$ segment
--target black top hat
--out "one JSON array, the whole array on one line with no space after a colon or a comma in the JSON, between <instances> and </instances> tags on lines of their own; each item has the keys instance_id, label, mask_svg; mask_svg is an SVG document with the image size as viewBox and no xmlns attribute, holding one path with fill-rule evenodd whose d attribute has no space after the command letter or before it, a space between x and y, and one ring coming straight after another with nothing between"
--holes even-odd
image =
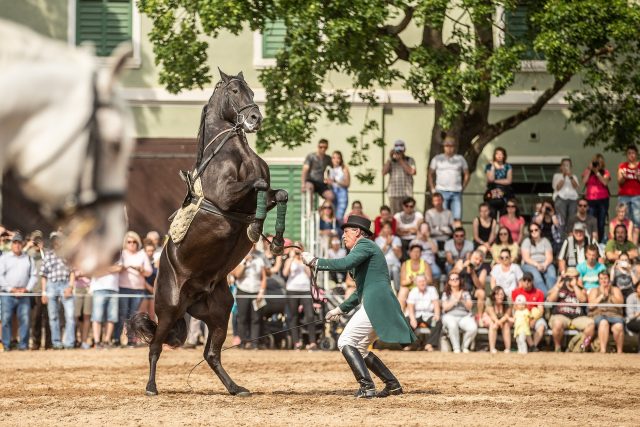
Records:
<instances>
[{"instance_id":1,"label":"black top hat","mask_svg":"<svg viewBox=\"0 0 640 427\"><path fill-rule=\"evenodd\" d=\"M342 224L341 227L344 230L346 227L359 228L366 232L369 236L373 234L370 229L371 221L363 217L355 215L350 215L345 223Z\"/></svg>"}]
</instances>

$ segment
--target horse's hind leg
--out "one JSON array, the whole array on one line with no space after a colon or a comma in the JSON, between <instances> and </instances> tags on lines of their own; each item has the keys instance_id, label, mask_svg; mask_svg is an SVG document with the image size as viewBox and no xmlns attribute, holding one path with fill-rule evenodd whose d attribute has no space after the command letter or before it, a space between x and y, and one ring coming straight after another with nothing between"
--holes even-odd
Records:
<instances>
[{"instance_id":1,"label":"horse's hind leg","mask_svg":"<svg viewBox=\"0 0 640 427\"><path fill-rule=\"evenodd\" d=\"M230 377L224 369L221 362L221 350L226 337L230 312L233 304L233 297L226 282L221 282L216 284L211 294L189 307L188 312L193 316L204 321L207 325L209 332L204 351L204 358L231 395L244 396L249 396L250 392L245 388L237 385Z\"/></svg>"}]
</instances>

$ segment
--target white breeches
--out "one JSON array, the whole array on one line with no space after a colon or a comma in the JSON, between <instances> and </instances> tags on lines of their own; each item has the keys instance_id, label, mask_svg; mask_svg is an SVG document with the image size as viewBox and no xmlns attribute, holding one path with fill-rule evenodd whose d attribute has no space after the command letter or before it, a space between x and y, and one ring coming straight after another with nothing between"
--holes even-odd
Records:
<instances>
[{"instance_id":1,"label":"white breeches","mask_svg":"<svg viewBox=\"0 0 640 427\"><path fill-rule=\"evenodd\" d=\"M351 318L340 336L338 340L338 347L341 352L344 346L349 345L355 347L364 358L369 354L368 348L371 342L376 338L376 334L373 328L366 312L362 305Z\"/></svg>"}]
</instances>

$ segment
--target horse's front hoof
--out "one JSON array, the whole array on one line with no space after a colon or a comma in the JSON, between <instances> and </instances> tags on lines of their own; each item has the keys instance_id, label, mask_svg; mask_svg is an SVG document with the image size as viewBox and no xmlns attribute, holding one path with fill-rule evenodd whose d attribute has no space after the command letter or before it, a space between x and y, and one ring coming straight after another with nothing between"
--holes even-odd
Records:
<instances>
[{"instance_id":1,"label":"horse's front hoof","mask_svg":"<svg viewBox=\"0 0 640 427\"><path fill-rule=\"evenodd\" d=\"M158 391L156 390L146 390L145 394L147 395L145 396L156 396L158 395Z\"/></svg>"},{"instance_id":2,"label":"horse's front hoof","mask_svg":"<svg viewBox=\"0 0 640 427\"><path fill-rule=\"evenodd\" d=\"M259 240L261 236L260 237L260 232L255 230L254 229L251 225L247 229L247 235L249 239L252 243L257 243Z\"/></svg>"},{"instance_id":3,"label":"horse's front hoof","mask_svg":"<svg viewBox=\"0 0 640 427\"><path fill-rule=\"evenodd\" d=\"M267 191L269 188L269 184L264 179L260 178L255 181L253 186L255 190L262 191Z\"/></svg>"},{"instance_id":4,"label":"horse's front hoof","mask_svg":"<svg viewBox=\"0 0 640 427\"><path fill-rule=\"evenodd\" d=\"M240 397L249 397L251 396L251 392L247 391L243 391L236 394L235 396Z\"/></svg>"},{"instance_id":5,"label":"horse's front hoof","mask_svg":"<svg viewBox=\"0 0 640 427\"><path fill-rule=\"evenodd\" d=\"M270 245L270 249L273 255L275 256L279 256L283 254L284 252L284 239L280 238L276 237L274 237Z\"/></svg>"}]
</instances>

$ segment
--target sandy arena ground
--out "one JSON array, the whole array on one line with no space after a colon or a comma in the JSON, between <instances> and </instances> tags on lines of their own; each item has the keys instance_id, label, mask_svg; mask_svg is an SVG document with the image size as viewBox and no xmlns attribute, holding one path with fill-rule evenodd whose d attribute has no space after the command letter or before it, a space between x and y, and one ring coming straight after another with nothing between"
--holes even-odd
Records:
<instances>
[{"instance_id":1,"label":"sandy arena ground","mask_svg":"<svg viewBox=\"0 0 640 427\"><path fill-rule=\"evenodd\" d=\"M237 383L250 389L255 394L248 398L230 397L205 363L195 369L190 380L193 391L186 384L188 371L201 359L201 350L165 350L160 361L158 379L159 397L145 397L144 392L147 375L147 349L134 349L19 352L0 353L0 425L7 425L164 425L224 425L229 426L262 425L456 425L638 425L640 413L640 356L635 354L618 355L537 353L528 355L475 353L466 354L384 351L377 352L398 375L405 388L406 395L386 399L356 400L351 397L356 383L339 352L254 351L233 349L223 353L224 366Z\"/></svg>"}]
</instances>

